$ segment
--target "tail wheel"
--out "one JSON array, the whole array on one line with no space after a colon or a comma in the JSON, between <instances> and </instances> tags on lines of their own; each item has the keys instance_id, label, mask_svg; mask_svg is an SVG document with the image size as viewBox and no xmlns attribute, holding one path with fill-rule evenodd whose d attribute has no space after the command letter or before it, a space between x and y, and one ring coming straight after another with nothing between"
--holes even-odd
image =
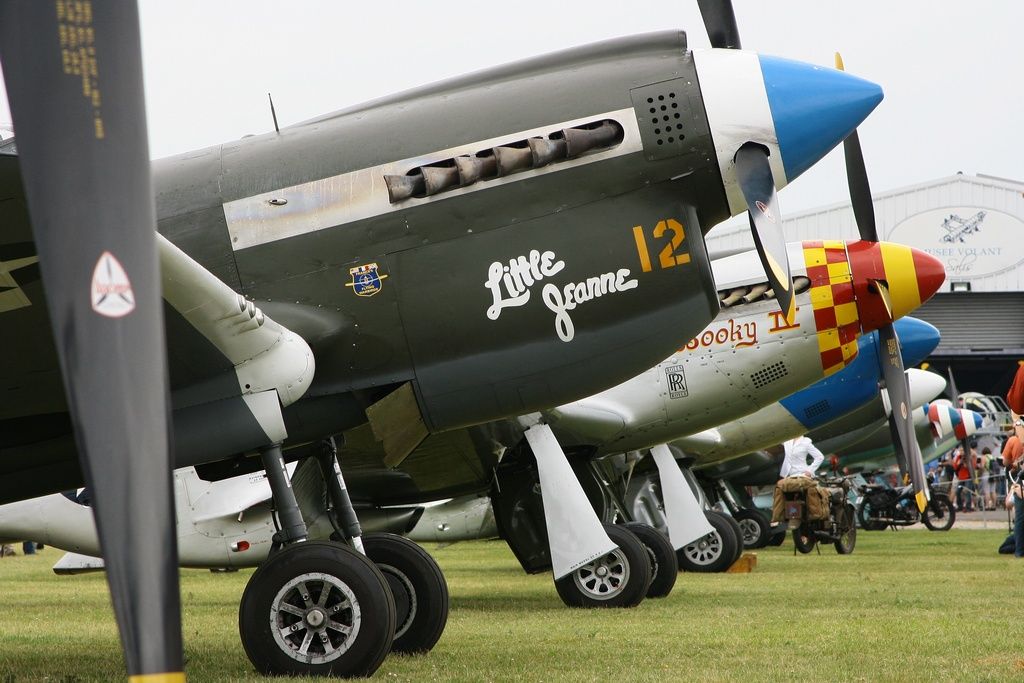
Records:
<instances>
[{"instance_id":1,"label":"tail wheel","mask_svg":"<svg viewBox=\"0 0 1024 683\"><path fill-rule=\"evenodd\" d=\"M839 539L833 543L838 554L849 554L853 552L856 542L856 535L855 508L850 504L846 504L843 509L837 511L837 518L839 535Z\"/></svg>"},{"instance_id":2,"label":"tail wheel","mask_svg":"<svg viewBox=\"0 0 1024 683\"><path fill-rule=\"evenodd\" d=\"M395 605L385 578L371 561L342 544L327 542L306 542L287 547L272 556L253 573L242 595L239 611L239 630L245 652L258 671L267 675L355 677L371 675L381 664L391 648L395 626Z\"/></svg>"},{"instance_id":3,"label":"tail wheel","mask_svg":"<svg viewBox=\"0 0 1024 683\"><path fill-rule=\"evenodd\" d=\"M588 608L601 607L634 607L643 600L651 582L651 567L647 549L632 532L621 526L605 525L605 531L617 548L555 581L556 592L567 606Z\"/></svg>"},{"instance_id":4,"label":"tail wheel","mask_svg":"<svg viewBox=\"0 0 1024 683\"><path fill-rule=\"evenodd\" d=\"M927 528L933 531L945 531L950 529L955 522L956 511L949 498L944 495L932 495L923 514L923 521Z\"/></svg>"},{"instance_id":5,"label":"tail wheel","mask_svg":"<svg viewBox=\"0 0 1024 683\"><path fill-rule=\"evenodd\" d=\"M713 511L707 511L705 514L714 531L677 551L678 564L684 571L710 573L715 572L723 572L731 566L737 556L737 551L742 552L742 547L738 534L730 523L732 519Z\"/></svg>"},{"instance_id":6,"label":"tail wheel","mask_svg":"<svg viewBox=\"0 0 1024 683\"><path fill-rule=\"evenodd\" d=\"M394 598L396 607L396 627L392 652L415 653L430 651L443 633L447 620L449 608L449 592L444 576L434 559L419 545L401 536L387 533L369 533L362 537L366 554L383 574L388 583Z\"/></svg>"},{"instance_id":7,"label":"tail wheel","mask_svg":"<svg viewBox=\"0 0 1024 683\"><path fill-rule=\"evenodd\" d=\"M678 562L675 551L668 537L658 529L643 523L633 522L623 525L631 532L636 535L647 551L651 562L652 574L651 583L646 593L647 598L657 598L664 597L670 594L676 582L679 570Z\"/></svg>"},{"instance_id":8,"label":"tail wheel","mask_svg":"<svg viewBox=\"0 0 1024 683\"><path fill-rule=\"evenodd\" d=\"M746 508L740 510L733 515L739 526L741 531L744 549L755 549L763 547L768 543L770 531L769 522L760 511Z\"/></svg>"}]
</instances>

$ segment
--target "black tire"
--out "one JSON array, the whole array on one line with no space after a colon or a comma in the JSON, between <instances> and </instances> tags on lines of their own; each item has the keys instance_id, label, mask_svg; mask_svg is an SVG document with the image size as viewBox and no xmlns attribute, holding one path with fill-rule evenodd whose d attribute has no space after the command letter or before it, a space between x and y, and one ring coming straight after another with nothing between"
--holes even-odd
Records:
<instances>
[{"instance_id":1,"label":"black tire","mask_svg":"<svg viewBox=\"0 0 1024 683\"><path fill-rule=\"evenodd\" d=\"M556 591L566 606L581 608L612 607L634 607L643 600L651 582L651 565L647 551L637 536L622 526L604 525L605 530L617 549L555 581ZM599 575L601 570L608 571L604 576Z\"/></svg>"},{"instance_id":2,"label":"black tire","mask_svg":"<svg viewBox=\"0 0 1024 683\"><path fill-rule=\"evenodd\" d=\"M665 597L670 594L677 580L679 568L675 551L667 535L661 531L644 523L632 522L622 525L636 536L647 550L651 564L652 579L646 593L646 598L658 598Z\"/></svg>"},{"instance_id":3,"label":"black tire","mask_svg":"<svg viewBox=\"0 0 1024 683\"><path fill-rule=\"evenodd\" d=\"M885 530L888 526L883 522L873 521L869 518L873 515L870 503L866 500L862 500L856 511L857 520L861 528L867 531L878 531Z\"/></svg>"},{"instance_id":4,"label":"black tire","mask_svg":"<svg viewBox=\"0 0 1024 683\"><path fill-rule=\"evenodd\" d=\"M735 560L737 549L741 547L738 535L730 521L732 519L713 511L706 511L705 515L715 531L677 551L677 557L680 567L683 571L707 573L723 572L729 568Z\"/></svg>"},{"instance_id":5,"label":"black tire","mask_svg":"<svg viewBox=\"0 0 1024 683\"><path fill-rule=\"evenodd\" d=\"M855 516L856 512L852 504L847 503L842 510L837 511L837 523L839 534L839 540L834 542L834 546L838 554L844 555L852 553L856 544L857 525Z\"/></svg>"},{"instance_id":6,"label":"black tire","mask_svg":"<svg viewBox=\"0 0 1024 683\"><path fill-rule=\"evenodd\" d=\"M756 549L764 547L769 541L770 528L768 519L758 510L744 508L732 515L739 525L744 549Z\"/></svg>"},{"instance_id":7,"label":"black tire","mask_svg":"<svg viewBox=\"0 0 1024 683\"><path fill-rule=\"evenodd\" d=\"M736 539L736 543L731 564L735 563L742 555L744 551L744 547L742 539L742 530L738 522L731 515L714 510L709 510L709 514L716 514L723 518L729 524L732 529Z\"/></svg>"},{"instance_id":8,"label":"black tire","mask_svg":"<svg viewBox=\"0 0 1024 683\"><path fill-rule=\"evenodd\" d=\"M396 605L396 626L392 651L403 653L420 653L430 651L440 638L445 628L449 611L449 592L443 573L433 558L421 547L413 541L398 535L387 533L371 533L361 536L366 554L377 566L388 582Z\"/></svg>"},{"instance_id":9,"label":"black tire","mask_svg":"<svg viewBox=\"0 0 1024 683\"><path fill-rule=\"evenodd\" d=\"M808 554L813 550L817 542L817 538L813 533L801 526L793 530L792 534L795 547L801 554Z\"/></svg>"},{"instance_id":10,"label":"black tire","mask_svg":"<svg viewBox=\"0 0 1024 683\"><path fill-rule=\"evenodd\" d=\"M251 576L241 598L239 610L239 630L244 649L257 671L266 675L360 677L372 675L384 660L391 648L395 626L395 606L386 579L370 560L342 544L310 541L289 546L270 556ZM353 628L348 634L326 625L310 629L310 618ZM325 635L335 652L327 652L321 640ZM298 652L308 636L307 656ZM290 625L296 626L292 633L282 635L281 630Z\"/></svg>"},{"instance_id":11,"label":"black tire","mask_svg":"<svg viewBox=\"0 0 1024 683\"><path fill-rule=\"evenodd\" d=\"M923 514L923 522L928 529L934 531L946 531L950 529L955 522L956 511L955 508L947 496L940 494L933 494Z\"/></svg>"}]
</instances>

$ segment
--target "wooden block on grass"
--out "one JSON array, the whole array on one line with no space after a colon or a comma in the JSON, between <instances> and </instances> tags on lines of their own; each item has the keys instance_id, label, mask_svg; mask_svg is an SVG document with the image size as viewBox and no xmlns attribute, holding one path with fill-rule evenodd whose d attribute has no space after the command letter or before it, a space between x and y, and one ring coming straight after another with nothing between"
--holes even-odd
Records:
<instances>
[{"instance_id":1,"label":"wooden block on grass","mask_svg":"<svg viewBox=\"0 0 1024 683\"><path fill-rule=\"evenodd\" d=\"M753 571L757 564L757 555L754 553L744 552L738 560L726 570L729 573L749 573Z\"/></svg>"}]
</instances>

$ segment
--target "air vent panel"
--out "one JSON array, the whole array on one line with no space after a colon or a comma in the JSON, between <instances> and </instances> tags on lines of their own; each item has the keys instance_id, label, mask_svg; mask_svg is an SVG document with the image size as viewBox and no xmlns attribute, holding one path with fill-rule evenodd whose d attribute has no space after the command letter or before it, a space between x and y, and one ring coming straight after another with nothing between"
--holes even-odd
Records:
<instances>
[{"instance_id":1,"label":"air vent panel","mask_svg":"<svg viewBox=\"0 0 1024 683\"><path fill-rule=\"evenodd\" d=\"M676 79L632 89L631 96L638 123L645 155L648 160L656 160L681 155L691 150L699 129L695 125L695 113L688 96L690 89L684 79Z\"/></svg>"},{"instance_id":2,"label":"air vent panel","mask_svg":"<svg viewBox=\"0 0 1024 683\"><path fill-rule=\"evenodd\" d=\"M787 376L788 374L788 369L783 361L778 361L752 373L751 378L752 383L755 388L759 389L764 387Z\"/></svg>"},{"instance_id":3,"label":"air vent panel","mask_svg":"<svg viewBox=\"0 0 1024 683\"><path fill-rule=\"evenodd\" d=\"M805 416L810 419L816 418L828 413L830 409L830 405L827 399L823 399L805 408Z\"/></svg>"}]
</instances>

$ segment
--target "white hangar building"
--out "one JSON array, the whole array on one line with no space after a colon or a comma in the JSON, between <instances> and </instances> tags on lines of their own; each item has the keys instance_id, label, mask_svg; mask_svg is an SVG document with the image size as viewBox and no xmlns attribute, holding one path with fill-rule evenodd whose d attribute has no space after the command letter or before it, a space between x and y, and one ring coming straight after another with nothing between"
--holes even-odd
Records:
<instances>
[{"instance_id":1,"label":"white hangar building","mask_svg":"<svg viewBox=\"0 0 1024 683\"><path fill-rule=\"evenodd\" d=\"M1024 359L1024 183L992 176L959 174L873 196L879 239L914 246L942 260L948 277L942 289L914 315L936 325L943 339L929 362L938 370L953 366L959 390L1005 395L1020 359ZM784 227L787 241L830 239L857 239L858 234L851 205L846 203L784 216ZM754 247L745 221L720 227L708 235L707 244L712 254Z\"/></svg>"}]
</instances>

